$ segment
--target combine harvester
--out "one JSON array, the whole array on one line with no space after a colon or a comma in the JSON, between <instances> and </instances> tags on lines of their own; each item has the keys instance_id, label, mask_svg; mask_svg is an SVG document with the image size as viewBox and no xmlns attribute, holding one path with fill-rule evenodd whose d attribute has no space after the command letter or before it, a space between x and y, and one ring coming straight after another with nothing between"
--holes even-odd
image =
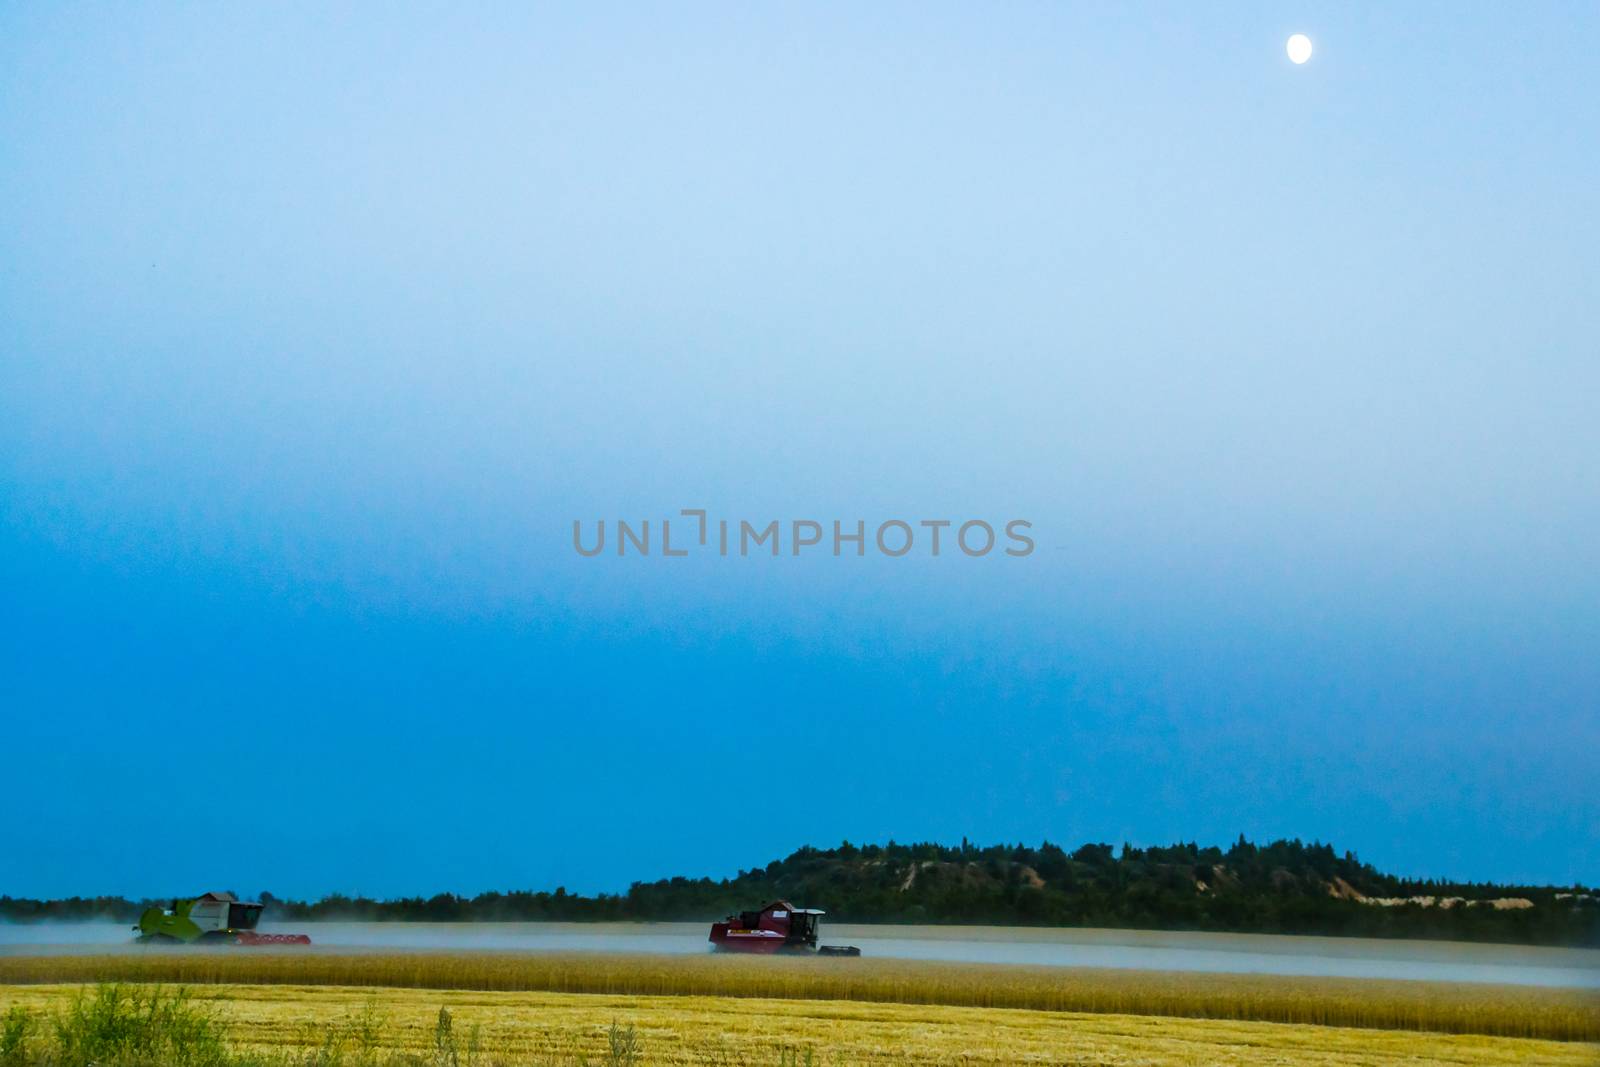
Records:
<instances>
[{"instance_id":1,"label":"combine harvester","mask_svg":"<svg viewBox=\"0 0 1600 1067\"><path fill-rule=\"evenodd\" d=\"M209 892L191 901L174 900L170 910L153 907L146 910L133 930L138 933L137 942L167 944L228 944L244 946L308 945L312 942L306 934L261 934L254 932L263 908L261 903L239 901L229 893Z\"/></svg>"},{"instance_id":2,"label":"combine harvester","mask_svg":"<svg viewBox=\"0 0 1600 1067\"><path fill-rule=\"evenodd\" d=\"M860 956L860 949L854 946L818 946L820 918L825 912L814 909L799 909L782 900L770 903L758 911L747 911L712 924L709 939L715 950L761 954L788 953L813 953L824 956Z\"/></svg>"}]
</instances>

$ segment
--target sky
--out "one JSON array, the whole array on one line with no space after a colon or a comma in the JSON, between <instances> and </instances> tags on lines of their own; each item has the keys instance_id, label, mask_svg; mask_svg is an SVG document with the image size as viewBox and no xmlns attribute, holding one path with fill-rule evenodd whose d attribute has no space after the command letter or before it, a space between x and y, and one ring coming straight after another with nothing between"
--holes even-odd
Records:
<instances>
[{"instance_id":1,"label":"sky","mask_svg":"<svg viewBox=\"0 0 1600 1067\"><path fill-rule=\"evenodd\" d=\"M811 843L932 840L1172 843L1301 837L1415 877L1600 883L1600 89L1600 13L1592 4L887 5L0 5L0 893L168 895L217 887L291 895L468 892L519 887L606 891L670 874L729 876ZM844 554L580 556L572 523L678 519L687 507L734 520L1031 522L1031 555ZM1316 44L1303 67L1284 55L1295 31Z\"/></svg>"}]
</instances>

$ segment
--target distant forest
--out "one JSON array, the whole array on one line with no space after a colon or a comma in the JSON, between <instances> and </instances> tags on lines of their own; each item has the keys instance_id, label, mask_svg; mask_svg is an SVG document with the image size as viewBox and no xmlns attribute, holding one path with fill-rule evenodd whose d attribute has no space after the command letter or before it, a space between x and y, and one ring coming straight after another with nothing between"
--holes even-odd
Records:
<instances>
[{"instance_id":1,"label":"distant forest","mask_svg":"<svg viewBox=\"0 0 1600 1067\"><path fill-rule=\"evenodd\" d=\"M826 909L832 922L974 924L1155 929L1439 939L1600 947L1600 894L1583 886L1562 887L1442 883L1387 875L1328 845L1284 840L1258 846L1241 838L1227 849L1186 844L1149 848L1088 844L1071 851L1057 846L896 844L801 849L785 858L722 880L680 877L633 884L625 893L582 896L563 889L377 900L335 894L307 903L260 893L268 919L411 921L708 921L776 899ZM112 919L132 923L151 902L104 897L41 901L0 896L0 917L12 921ZM192 894L219 887L194 886Z\"/></svg>"}]
</instances>

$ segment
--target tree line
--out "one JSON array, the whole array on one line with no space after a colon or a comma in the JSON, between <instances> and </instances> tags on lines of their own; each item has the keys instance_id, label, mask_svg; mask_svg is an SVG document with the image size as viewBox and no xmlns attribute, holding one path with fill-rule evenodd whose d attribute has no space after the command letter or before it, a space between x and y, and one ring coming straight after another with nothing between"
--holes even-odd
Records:
<instances>
[{"instance_id":1,"label":"tree line","mask_svg":"<svg viewBox=\"0 0 1600 1067\"><path fill-rule=\"evenodd\" d=\"M941 923L1158 929L1469 940L1541 944L1600 945L1600 896L1587 888L1438 882L1389 875L1325 844L1286 840L1257 845L1241 838L1226 849L1189 843L1147 848L1091 843L1070 851L1047 842L1038 846L919 843L803 848L780 860L721 879L676 877L632 884L625 893L588 895L534 890L387 899L331 894L313 902L260 894L269 918L281 920L454 921L707 921L778 898L828 911L830 922ZM108 918L132 922L151 902L105 897L43 901L0 897L0 917L14 921ZM1433 897L1434 903L1375 903Z\"/></svg>"}]
</instances>

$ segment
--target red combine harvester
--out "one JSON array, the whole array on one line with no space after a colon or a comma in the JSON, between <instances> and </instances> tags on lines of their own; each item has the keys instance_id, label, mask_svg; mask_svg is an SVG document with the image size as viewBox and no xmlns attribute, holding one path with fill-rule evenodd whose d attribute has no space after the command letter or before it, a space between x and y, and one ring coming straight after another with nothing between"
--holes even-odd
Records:
<instances>
[{"instance_id":1,"label":"red combine harvester","mask_svg":"<svg viewBox=\"0 0 1600 1067\"><path fill-rule=\"evenodd\" d=\"M853 946L818 946L821 910L796 908L788 902L779 900L768 904L758 911L747 911L712 924L709 939L715 950L763 954L786 953L813 953L830 956L860 956L860 949Z\"/></svg>"}]
</instances>

